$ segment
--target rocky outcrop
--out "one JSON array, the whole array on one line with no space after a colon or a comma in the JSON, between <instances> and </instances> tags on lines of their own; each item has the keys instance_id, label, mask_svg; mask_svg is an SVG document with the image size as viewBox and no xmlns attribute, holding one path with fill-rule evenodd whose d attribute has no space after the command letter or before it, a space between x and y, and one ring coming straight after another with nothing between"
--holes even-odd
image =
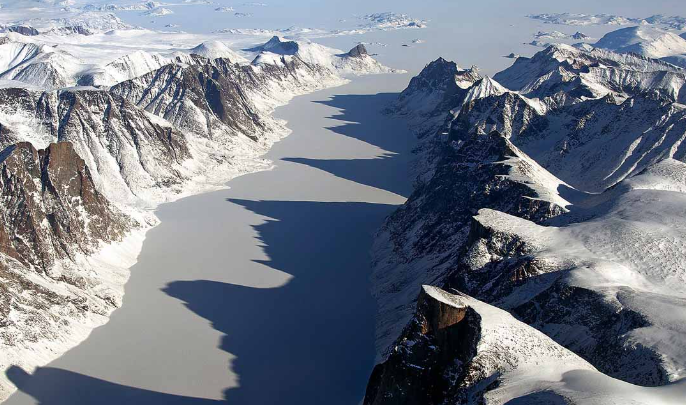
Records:
<instances>
[{"instance_id":1,"label":"rocky outcrop","mask_svg":"<svg viewBox=\"0 0 686 405\"><path fill-rule=\"evenodd\" d=\"M20 34L26 36L36 36L40 34L38 30L31 26L25 25L11 25L2 27L2 32L12 32Z\"/></svg>"},{"instance_id":2,"label":"rocky outcrop","mask_svg":"<svg viewBox=\"0 0 686 405\"><path fill-rule=\"evenodd\" d=\"M178 192L190 175L182 165L192 157L187 137L167 123L143 111L125 99L103 90L71 90L55 92L44 92L12 88L0 89L0 103L15 112L22 119L4 125L13 133L0 138L0 147L22 140L29 140L42 147L54 141L71 142L78 155L84 157L97 188L109 199L118 203L130 203L138 201L159 201L165 198L159 194ZM25 134L28 126L35 133Z\"/></svg>"},{"instance_id":3,"label":"rocky outcrop","mask_svg":"<svg viewBox=\"0 0 686 405\"><path fill-rule=\"evenodd\" d=\"M569 371L594 373L599 378L604 377L587 363L549 338L503 311L463 294L452 294L436 287L422 286L414 316L394 345L392 351L385 360L376 366L369 381L364 401L364 405L401 404L455 404L556 403L562 398L566 399L564 403L582 404L588 392L577 393L560 383L560 377ZM543 383L529 385L533 374L537 374ZM540 396L544 391L549 401L534 401L532 397Z\"/></svg>"},{"instance_id":4,"label":"rocky outcrop","mask_svg":"<svg viewBox=\"0 0 686 405\"><path fill-rule=\"evenodd\" d=\"M351 57L360 57L368 54L366 47L362 44L358 44L358 45L354 47L349 51L347 55Z\"/></svg>"},{"instance_id":5,"label":"rocky outcrop","mask_svg":"<svg viewBox=\"0 0 686 405\"><path fill-rule=\"evenodd\" d=\"M433 290L425 286L420 292L414 317L394 345L392 351L384 362L376 366L371 375L364 401L364 405L401 404L443 404L448 397L454 397L456 382L466 379L467 366L476 354L476 346L480 338L481 328L480 316L469 306L461 305L448 299L442 299L438 294L450 295L438 290Z\"/></svg>"},{"instance_id":6,"label":"rocky outcrop","mask_svg":"<svg viewBox=\"0 0 686 405\"><path fill-rule=\"evenodd\" d=\"M19 142L5 148L0 154L0 344L3 366L12 364L28 367L47 362L85 338L91 329L105 322L108 316L121 302L127 267L136 259L120 252L112 257L100 254L105 245L116 253L120 242L136 250L131 241L123 242L133 232L145 227L110 203L98 190L88 167L70 142L51 143L44 149L37 150L29 142ZM0 398L6 398L13 390L12 385L3 376L0 380Z\"/></svg>"},{"instance_id":7,"label":"rocky outcrop","mask_svg":"<svg viewBox=\"0 0 686 405\"><path fill-rule=\"evenodd\" d=\"M2 201L2 225L0 229L0 252L24 264L49 273L56 261L94 252L101 242L119 241L134 225L133 221L113 207L96 189L90 171L69 142L53 143L43 150L36 150L31 144L23 142L7 147L0 155L0 197Z\"/></svg>"}]
</instances>

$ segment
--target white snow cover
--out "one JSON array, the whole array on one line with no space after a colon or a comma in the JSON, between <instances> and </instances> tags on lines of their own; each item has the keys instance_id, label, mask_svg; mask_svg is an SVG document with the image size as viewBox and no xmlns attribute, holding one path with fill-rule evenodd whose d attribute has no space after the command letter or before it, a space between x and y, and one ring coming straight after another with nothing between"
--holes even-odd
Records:
<instances>
[{"instance_id":1,"label":"white snow cover","mask_svg":"<svg viewBox=\"0 0 686 405\"><path fill-rule=\"evenodd\" d=\"M622 53L627 53L631 52L652 58L660 58L682 54L686 54L686 40L675 33L657 28L646 26L638 26L620 29L607 34L594 44L595 47L607 49Z\"/></svg>"},{"instance_id":2,"label":"white snow cover","mask_svg":"<svg viewBox=\"0 0 686 405\"><path fill-rule=\"evenodd\" d=\"M330 48L308 41L290 41L278 36L274 36L263 45L250 50L259 52L251 64L258 67L262 64L282 65L292 58L296 57L308 64L316 66L321 66L344 75L349 74L394 73L402 73L402 71L389 68L380 64L369 55L361 55L357 57L353 57L339 50Z\"/></svg>"},{"instance_id":3,"label":"white snow cover","mask_svg":"<svg viewBox=\"0 0 686 405\"><path fill-rule=\"evenodd\" d=\"M679 405L686 395L686 383L682 382L672 386L649 388L633 385L607 376L599 372L590 364L572 352L564 348L544 334L518 320L505 311L463 294L454 295L432 286L423 285L424 292L440 302L459 308L470 307L481 316L481 331L476 354L471 362L481 375L495 375L499 382L498 387L486 393L484 399L487 405L502 405L518 399L528 404L572 403L576 405ZM560 402L564 398L568 401Z\"/></svg>"},{"instance_id":4,"label":"white snow cover","mask_svg":"<svg viewBox=\"0 0 686 405\"><path fill-rule=\"evenodd\" d=\"M161 52L156 51L134 50L115 59L100 63L87 62L64 50L65 46L57 44L50 45L43 43L40 38L32 39L16 34L12 34L7 36L8 42L0 45L0 79L18 81L45 89L55 89L75 86L80 83L96 86L111 86L126 80L138 77L171 63L182 64L192 63L189 56L195 54L211 59L227 58L236 63L248 63L246 59L237 52L232 50L223 42L216 40L205 41L191 48L169 48ZM66 46L72 50L80 51L74 48Z\"/></svg>"},{"instance_id":5,"label":"white snow cover","mask_svg":"<svg viewBox=\"0 0 686 405\"><path fill-rule=\"evenodd\" d=\"M545 13L541 14L531 14L526 16L529 18L539 20L545 23L552 24L577 26L598 25L628 25L632 24L645 25L653 25L682 30L686 27L686 18L679 16L671 16L655 15L644 18L632 18L610 14L595 14L573 13Z\"/></svg>"},{"instance_id":6,"label":"white snow cover","mask_svg":"<svg viewBox=\"0 0 686 405\"><path fill-rule=\"evenodd\" d=\"M156 184L156 175L170 169L154 162L154 156L138 156L132 142L123 141L114 157L108 147L108 139L91 139L89 133L106 134L98 125L106 125L97 106L83 112L94 116L95 127L76 133L75 148L90 167L96 186L116 205L143 225L120 243L104 246L95 256L75 258L73 263L65 261L52 270L56 274L63 272L82 272L89 275L89 290L78 292L82 296L106 297L114 305L87 312L73 310L42 314L46 319L55 316L52 323L45 324L41 334L36 334L30 327L12 332L21 343L0 347L0 370L12 365L19 365L30 371L32 367L44 365L86 338L92 329L106 322L110 313L121 301L129 267L134 264L146 232L158 222L150 211L158 204L204 191L223 188L228 180L246 173L269 169L272 163L261 157L275 142L288 134L285 123L270 117L273 110L297 95L345 83L343 75L396 72L366 55L351 57L345 53L309 42L291 43L298 51L288 54L278 44L270 50L284 53L277 54L264 50L252 65L225 43L209 39L202 42L194 35L155 32L135 29L125 29L86 35L63 35L53 32L30 38L9 35L9 42L1 46L2 87L21 85L34 91L58 90L47 93L52 98L62 91L103 92L107 90L90 87L70 87L84 81L91 85L108 86L146 74L170 63L185 66L191 62L190 54L213 58L225 58L259 71L261 63L280 63L279 58L299 58L309 64L311 70L295 70L290 77L278 78L248 92L247 96L268 128L258 141L251 140L244 134L229 134L210 139L191 132L187 133L191 158L171 168L181 175L182 182L165 187ZM0 112L0 122L12 129L13 135L42 147L56 140L43 130L44 124L16 110ZM74 287L42 277L10 262L11 270L57 294L70 295ZM3 375L0 379L0 399L6 398L15 388ZM149 121L166 128L173 125L163 118L144 112ZM35 336L35 342L25 336ZM22 325L22 319L17 318L18 325Z\"/></svg>"},{"instance_id":7,"label":"white snow cover","mask_svg":"<svg viewBox=\"0 0 686 405\"><path fill-rule=\"evenodd\" d=\"M226 44L220 41L212 40L214 41L206 41L193 48L188 51L191 54L199 55L209 59L226 58L230 59L233 63L245 63L249 61L245 58L229 48Z\"/></svg>"},{"instance_id":8,"label":"white snow cover","mask_svg":"<svg viewBox=\"0 0 686 405\"><path fill-rule=\"evenodd\" d=\"M672 382L686 377L686 327L686 286L686 264L682 259L686 246L686 222L683 218L683 208L686 204L686 196L683 192L684 186L684 163L667 160L652 167L592 200L596 204L586 208L584 215L594 218L589 221L559 226L543 226L493 210L481 209L476 219L484 226L508 234L514 234L532 248L532 255L566 272L562 277L571 285L602 292L608 302L641 313L650 325L632 331L620 337L622 344L627 346L640 345L654 349L663 356L662 360ZM513 308L529 292L516 290L499 305ZM559 336L558 341L564 341L565 334L571 339L580 340L579 334L563 328L546 332ZM657 391L651 393L651 389L633 387L631 391L641 392L645 399L661 403ZM626 384L604 377L608 382L618 386L631 386ZM615 403L601 401L600 396L587 403ZM682 381L680 393L686 396L686 386ZM622 390L611 393L623 398Z\"/></svg>"},{"instance_id":9,"label":"white snow cover","mask_svg":"<svg viewBox=\"0 0 686 405\"><path fill-rule=\"evenodd\" d=\"M49 88L69 86L75 83L73 78L79 75L84 67L83 62L73 55L50 46L31 43L8 42L0 46L0 78L7 80L15 80L41 87Z\"/></svg>"}]
</instances>

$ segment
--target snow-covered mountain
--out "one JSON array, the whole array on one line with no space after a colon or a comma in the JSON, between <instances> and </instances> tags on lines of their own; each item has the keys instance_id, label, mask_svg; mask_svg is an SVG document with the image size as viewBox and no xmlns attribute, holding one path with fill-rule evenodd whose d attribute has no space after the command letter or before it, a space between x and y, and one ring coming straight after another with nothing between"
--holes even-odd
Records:
<instances>
[{"instance_id":1,"label":"snow-covered mountain","mask_svg":"<svg viewBox=\"0 0 686 405\"><path fill-rule=\"evenodd\" d=\"M393 351L387 361L377 366L371 375L364 402L370 405L393 403L476 403L503 404L516 399L524 399L526 404L545 403L568 397L571 390L564 389L563 377L566 373L581 372L604 377L587 362L560 346L543 334L518 320L506 312L463 294L455 295L425 284L421 289L414 316L394 345ZM537 386L527 382L533 374L541 379ZM494 389L489 385L502 380L501 385ZM444 395L438 398L437 391Z\"/></svg>"},{"instance_id":2,"label":"snow-covered mountain","mask_svg":"<svg viewBox=\"0 0 686 405\"><path fill-rule=\"evenodd\" d=\"M495 75L494 79L506 87L528 98L537 98L556 105L575 102L590 98L597 98L612 94L622 97L653 91L657 92L675 101L683 102L686 96L683 89L686 75L684 70L659 60L632 54L620 54L600 49L584 50L565 45L553 45L529 58L518 58L511 67Z\"/></svg>"},{"instance_id":3,"label":"snow-covered mountain","mask_svg":"<svg viewBox=\"0 0 686 405\"><path fill-rule=\"evenodd\" d=\"M686 225L683 221L686 123L682 69L656 59L598 49L585 50L567 46L552 46L529 58L518 58L512 66L490 78L475 77L466 83L456 65L441 59L429 64L401 95L390 111L408 118L420 137L416 188L406 203L388 218L376 237L373 256L373 293L378 302L377 331L378 365L369 383L365 404L502 402L557 403L591 404L610 403L677 403L686 393L683 382L662 389L639 387L664 385L686 378L684 312L686 268L681 257L686 248ZM510 347L498 328L474 334L473 330L503 318L476 299L508 312L524 325L512 326L511 339L518 343ZM552 339L536 345L541 351L524 351L534 328ZM474 362L487 346L502 362L491 365ZM417 292L426 284L461 293L457 298L425 287L417 303ZM520 368L520 354L539 366L535 369ZM425 312L430 297L444 305ZM569 357L561 362L548 359L548 355ZM432 322L450 322L437 328Z\"/></svg>"},{"instance_id":4,"label":"snow-covered mountain","mask_svg":"<svg viewBox=\"0 0 686 405\"><path fill-rule=\"evenodd\" d=\"M124 283L128 277L126 268L134 263L142 239L141 230L147 226L120 211L98 191L88 168L69 142L53 143L39 150L27 142L19 142L4 148L0 154L0 277L2 292L0 296L0 310L3 332L0 341L2 352L0 363L3 368L13 364L29 367L48 362L86 337L91 329L105 322L109 314L121 303ZM4 376L0 381L0 397L5 398L12 392L13 387ZM0 137L4 139L10 129L0 124Z\"/></svg>"},{"instance_id":5,"label":"snow-covered mountain","mask_svg":"<svg viewBox=\"0 0 686 405\"><path fill-rule=\"evenodd\" d=\"M42 88L55 88L64 87L74 84L73 78L80 72L83 62L73 55L50 46L31 43L7 41L0 46L0 79L19 81Z\"/></svg>"},{"instance_id":6,"label":"snow-covered mountain","mask_svg":"<svg viewBox=\"0 0 686 405\"><path fill-rule=\"evenodd\" d=\"M391 73L396 71L381 65L369 55L364 45L358 45L346 53L311 42L285 40L277 35L264 44L246 51L258 53L251 64L258 66L266 64L286 66L295 59L307 65L324 67L340 74L383 73Z\"/></svg>"},{"instance_id":7,"label":"snow-covered mountain","mask_svg":"<svg viewBox=\"0 0 686 405\"><path fill-rule=\"evenodd\" d=\"M651 58L661 58L681 66L679 56L686 55L686 39L673 32L646 26L633 27L625 28L610 32L600 39L594 46L600 48L607 49L621 53L634 53Z\"/></svg>"},{"instance_id":8,"label":"snow-covered mountain","mask_svg":"<svg viewBox=\"0 0 686 405\"><path fill-rule=\"evenodd\" d=\"M288 133L282 122L271 117L272 110L296 95L346 82L342 75L392 72L372 59L361 46L346 54L311 43L295 43L298 51L275 62L249 62L220 42L207 42L190 49L177 49L164 55L138 51L101 65L75 60L60 71L60 61L69 55L51 46L17 42L13 36L0 46L14 53L6 53L2 63L9 75L0 88L0 188L2 224L0 228L0 275L3 287L0 297L0 319L4 328L0 345L0 367L19 365L28 368L45 364L84 339L91 329L104 323L111 312L120 304L129 267L134 263L146 231L158 222L149 210L160 203L201 191L221 187L230 179L240 174L269 168L271 163L259 157L276 141ZM12 386L4 377L0 379L0 399L11 394Z\"/></svg>"}]
</instances>

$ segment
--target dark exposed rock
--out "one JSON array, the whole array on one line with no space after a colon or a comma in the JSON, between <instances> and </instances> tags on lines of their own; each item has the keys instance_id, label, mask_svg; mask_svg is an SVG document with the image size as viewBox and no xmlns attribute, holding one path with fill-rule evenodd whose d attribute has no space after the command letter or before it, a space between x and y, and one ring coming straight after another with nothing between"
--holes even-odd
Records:
<instances>
[{"instance_id":1,"label":"dark exposed rock","mask_svg":"<svg viewBox=\"0 0 686 405\"><path fill-rule=\"evenodd\" d=\"M47 271L57 259L71 258L80 253L87 254L94 251L100 241L107 242L120 240L125 233L135 225L131 220L112 206L96 189L88 167L74 150L71 143L65 142L51 144L47 149L38 151L29 143L23 142L8 147L0 153L0 196L2 200L2 225L0 229L0 252L18 260L23 263Z\"/></svg>"},{"instance_id":2,"label":"dark exposed rock","mask_svg":"<svg viewBox=\"0 0 686 405\"><path fill-rule=\"evenodd\" d=\"M281 55L295 55L299 50L299 46L297 42L293 41L282 41L280 37L274 35L269 41L264 44L254 48L246 49L246 51L253 52L261 52L265 51Z\"/></svg>"},{"instance_id":3,"label":"dark exposed rock","mask_svg":"<svg viewBox=\"0 0 686 405\"><path fill-rule=\"evenodd\" d=\"M362 44L358 44L358 45L354 47L348 52L348 56L353 57L360 57L368 54L366 47Z\"/></svg>"},{"instance_id":4,"label":"dark exposed rock","mask_svg":"<svg viewBox=\"0 0 686 405\"><path fill-rule=\"evenodd\" d=\"M426 184L419 185L402 208L392 214L387 223L393 234L399 236L409 233L405 225L414 227L418 224L422 224L413 236L415 242L410 244L398 240L397 244L407 246L411 251L424 253L438 251L452 247L451 240L457 229L467 229L474 215L482 208L491 208L537 222L542 222L564 212L563 208L551 202L539 199L539 194L523 181L514 181L508 177L513 167L504 161L522 154L508 140L497 132L486 135L475 134L466 139L457 147L445 145L443 156L431 180ZM520 160L518 164L526 169L528 163Z\"/></svg>"},{"instance_id":5,"label":"dark exposed rock","mask_svg":"<svg viewBox=\"0 0 686 405\"><path fill-rule=\"evenodd\" d=\"M265 129L265 125L256 108L250 101L244 85L259 79L256 75L226 59L217 59L210 61L195 55L197 64L190 66L169 65L138 78L113 86L111 92L121 96L150 112L165 118L180 128L213 137L215 132L221 132L225 126L238 133L242 133L256 140L256 134ZM207 119L204 123L197 120L198 112Z\"/></svg>"},{"instance_id":6,"label":"dark exposed rock","mask_svg":"<svg viewBox=\"0 0 686 405\"><path fill-rule=\"evenodd\" d=\"M476 347L480 334L480 316L469 306L457 306L429 295L423 287L418 298L415 316L394 345L393 350L385 361L374 368L368 384L364 401L364 405L401 404L444 404L448 398L459 398L464 396L464 392L456 392L456 382L464 380L469 362L476 353Z\"/></svg>"},{"instance_id":7,"label":"dark exposed rock","mask_svg":"<svg viewBox=\"0 0 686 405\"><path fill-rule=\"evenodd\" d=\"M187 139L182 133L170 126L162 125L126 99L103 90L68 90L57 92L40 92L18 88L0 89L0 105L5 105L34 117L38 126L37 131L44 132L48 139L72 142L78 153L90 160L90 166L96 168L92 174L101 191L111 199L123 197L122 192L137 195L146 191L152 186L165 188L183 181L183 176L179 171L179 166L191 156ZM0 147L4 147L21 140L23 135L14 133L12 129L0 123ZM117 166L105 164L110 158L116 161ZM121 184L113 182L114 177L121 179ZM131 161L132 155L136 157L138 164ZM108 178L108 183L99 180Z\"/></svg>"},{"instance_id":8,"label":"dark exposed rock","mask_svg":"<svg viewBox=\"0 0 686 405\"><path fill-rule=\"evenodd\" d=\"M26 25L11 25L9 26L5 26L3 29L4 32L14 32L26 36L36 36L40 34L38 30L33 27Z\"/></svg>"},{"instance_id":9,"label":"dark exposed rock","mask_svg":"<svg viewBox=\"0 0 686 405\"><path fill-rule=\"evenodd\" d=\"M93 35L93 32L87 28L81 25L73 25L71 26L67 26L61 27L57 29L59 33L64 34L75 34L88 36L89 35Z\"/></svg>"}]
</instances>

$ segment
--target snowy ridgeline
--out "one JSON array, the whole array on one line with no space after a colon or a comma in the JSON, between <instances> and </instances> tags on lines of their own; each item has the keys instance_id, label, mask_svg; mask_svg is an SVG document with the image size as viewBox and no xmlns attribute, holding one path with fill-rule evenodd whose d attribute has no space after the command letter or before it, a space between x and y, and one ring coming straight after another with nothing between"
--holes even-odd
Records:
<instances>
[{"instance_id":1,"label":"snowy ridgeline","mask_svg":"<svg viewBox=\"0 0 686 405\"><path fill-rule=\"evenodd\" d=\"M288 134L284 123L270 116L274 109L297 95L345 83L345 75L396 72L376 62L361 45L346 53L307 42L286 41L275 37L259 47L239 53L214 40L193 47L153 52L140 50L109 60L90 60L91 46L105 35L117 37L119 32L82 37L81 44L52 43L52 34L28 36L12 32L0 38L0 143L0 216L0 283L4 286L0 296L0 370L16 364L27 369L46 364L87 337L92 329L106 322L111 312L121 304L124 284L141 248L145 232L158 222L151 210L158 204L206 190L221 188L232 177L270 167L270 162L260 158L274 142ZM1 373L0 399L6 398L14 389Z\"/></svg>"},{"instance_id":2,"label":"snowy ridgeline","mask_svg":"<svg viewBox=\"0 0 686 405\"><path fill-rule=\"evenodd\" d=\"M686 33L663 28L648 24L623 28L609 32L597 41L581 32L577 31L571 35L557 30L549 31L540 31L534 34L534 40L527 44L544 48L554 44L572 44L578 48L589 50L599 48L626 54L630 53L661 60L682 67L686 67Z\"/></svg>"},{"instance_id":3,"label":"snowy ridgeline","mask_svg":"<svg viewBox=\"0 0 686 405\"><path fill-rule=\"evenodd\" d=\"M442 59L430 63L411 83L388 112L405 117L421 139L416 162L416 189L405 205L389 217L376 238L374 253L373 293L378 302L377 333L378 363L367 390L366 404L425 403L503 403L644 404L678 404L686 397L686 260L686 221L683 214L686 206L686 86L686 71L671 64L634 53L616 53L605 49L557 45L541 51L531 58L517 58L512 66L490 78L481 76L476 68L465 69ZM423 283L461 294L448 299L464 313L451 317L449 309L427 311L426 288L416 301ZM437 316L441 327L430 326Z\"/></svg>"}]
</instances>

